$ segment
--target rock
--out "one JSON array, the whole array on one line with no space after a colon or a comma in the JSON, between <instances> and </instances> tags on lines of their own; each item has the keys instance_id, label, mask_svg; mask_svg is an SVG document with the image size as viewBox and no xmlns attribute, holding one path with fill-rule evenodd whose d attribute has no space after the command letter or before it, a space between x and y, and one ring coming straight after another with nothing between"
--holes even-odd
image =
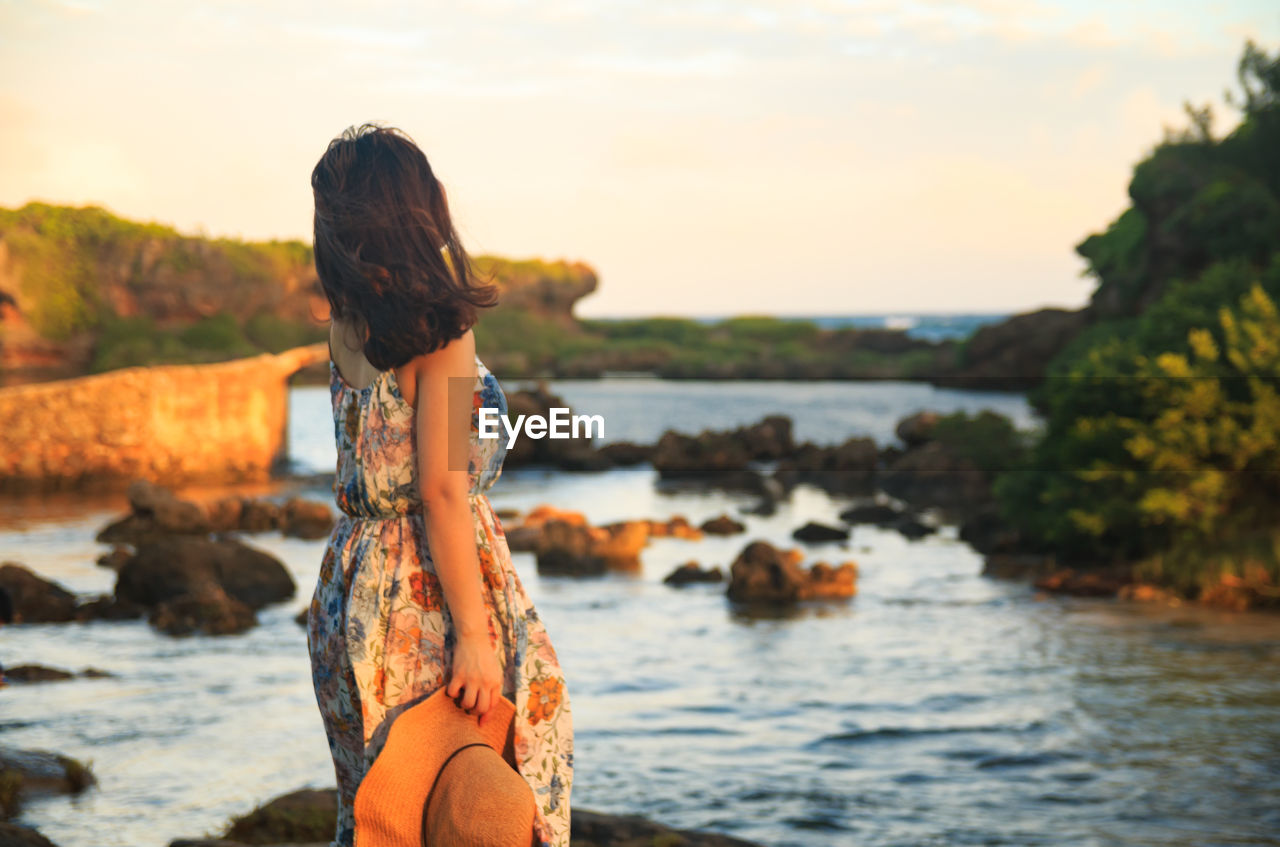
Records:
<instances>
[{"instance_id":1,"label":"rock","mask_svg":"<svg viewBox=\"0 0 1280 847\"><path fill-rule=\"evenodd\" d=\"M702 531L698 528L692 526L686 517L676 515L666 521L651 520L645 521L649 534L654 537L669 537L687 540L698 540L702 538Z\"/></svg>"},{"instance_id":2,"label":"rock","mask_svg":"<svg viewBox=\"0 0 1280 847\"><path fill-rule=\"evenodd\" d=\"M1056 558L1050 555L1031 553L993 553L985 556L982 574L986 576L1005 579L1022 579L1037 578L1048 574L1058 569Z\"/></svg>"},{"instance_id":3,"label":"rock","mask_svg":"<svg viewBox=\"0 0 1280 847\"><path fill-rule=\"evenodd\" d=\"M115 545L111 551L100 556L96 560L96 564L101 567L105 567L117 571L131 558L132 554L128 547L121 545Z\"/></svg>"},{"instance_id":4,"label":"rock","mask_svg":"<svg viewBox=\"0 0 1280 847\"><path fill-rule=\"evenodd\" d=\"M337 824L335 789L303 789L279 797L241 817L235 818L220 838L179 839L171 842L169 847L237 847L248 844L313 845L320 847L329 843ZM674 830L635 815L609 815L574 806L572 815L571 834L572 847L762 847L757 844L718 834L684 830Z\"/></svg>"},{"instance_id":5,"label":"rock","mask_svg":"<svg viewBox=\"0 0 1280 847\"><path fill-rule=\"evenodd\" d=\"M176 534L205 535L212 531L204 511L195 503L179 499L168 489L146 480L136 480L129 485L128 496L131 513L101 529L96 540L107 543L138 544L145 541Z\"/></svg>"},{"instance_id":6,"label":"rock","mask_svg":"<svg viewBox=\"0 0 1280 847\"><path fill-rule=\"evenodd\" d=\"M36 683L68 680L74 678L74 674L64 670L38 665L19 665L19 666L4 669L4 677L6 681L20 683Z\"/></svg>"},{"instance_id":7,"label":"rock","mask_svg":"<svg viewBox=\"0 0 1280 847\"><path fill-rule=\"evenodd\" d=\"M21 805L33 797L51 794L80 794L97 781L88 767L71 758L50 752L37 750L21 750L0 746L0 818L12 818L19 812Z\"/></svg>"},{"instance_id":8,"label":"rock","mask_svg":"<svg viewBox=\"0 0 1280 847\"><path fill-rule=\"evenodd\" d=\"M793 531L792 536L796 540L807 543L817 543L848 540L850 534L848 530L829 526L811 521Z\"/></svg>"},{"instance_id":9,"label":"rock","mask_svg":"<svg viewBox=\"0 0 1280 847\"><path fill-rule=\"evenodd\" d=\"M294 620L299 626L307 627L309 622L309 607L305 607L295 615Z\"/></svg>"},{"instance_id":10,"label":"rock","mask_svg":"<svg viewBox=\"0 0 1280 847\"><path fill-rule=\"evenodd\" d=\"M1117 595L1122 587L1132 581L1130 576L1110 570L1082 571L1070 568L1063 568L1035 580L1034 585L1039 590L1076 596L1097 597L1112 597Z\"/></svg>"},{"instance_id":11,"label":"rock","mask_svg":"<svg viewBox=\"0 0 1280 847\"><path fill-rule=\"evenodd\" d=\"M734 602L781 604L814 598L851 597L856 593L856 566L853 562L844 563L837 569L820 562L807 571L799 565L803 555L797 550L782 551L763 541L756 541L747 545L731 565L727 596Z\"/></svg>"},{"instance_id":12,"label":"rock","mask_svg":"<svg viewBox=\"0 0 1280 847\"><path fill-rule=\"evenodd\" d=\"M908 416L900 420L895 427L895 434L908 448L920 446L933 438L933 431L940 417L938 412L925 410Z\"/></svg>"},{"instance_id":13,"label":"rock","mask_svg":"<svg viewBox=\"0 0 1280 847\"><path fill-rule=\"evenodd\" d=\"M4 676L8 682L25 684L47 682L63 681L75 678L77 676L84 678L108 678L114 675L106 671L91 667L86 668L77 675L65 670L30 664L5 669Z\"/></svg>"},{"instance_id":14,"label":"rock","mask_svg":"<svg viewBox=\"0 0 1280 847\"><path fill-rule=\"evenodd\" d=\"M535 551L542 536L542 526L519 526L505 532L505 536L510 552L530 552Z\"/></svg>"},{"instance_id":15,"label":"rock","mask_svg":"<svg viewBox=\"0 0 1280 847\"><path fill-rule=\"evenodd\" d=\"M695 561L689 561L680 565L668 574L663 580L664 584L679 586L690 583L699 583L720 582L724 581L724 574L720 567L715 567L708 569L704 569Z\"/></svg>"},{"instance_id":16,"label":"rock","mask_svg":"<svg viewBox=\"0 0 1280 847\"><path fill-rule=\"evenodd\" d=\"M839 517L842 521L852 524L872 524L882 526L893 524L905 516L904 512L890 505L873 503L852 507L840 513Z\"/></svg>"},{"instance_id":17,"label":"rock","mask_svg":"<svg viewBox=\"0 0 1280 847\"><path fill-rule=\"evenodd\" d=\"M279 505L269 501L249 498L242 500L239 524L239 531L251 533L266 532L279 528L281 520L281 509Z\"/></svg>"},{"instance_id":18,"label":"rock","mask_svg":"<svg viewBox=\"0 0 1280 847\"><path fill-rule=\"evenodd\" d=\"M791 420L784 416L768 416L757 423L730 431L706 431L694 436L670 430L665 432L653 449L651 461L663 478L707 478L712 481L724 474L730 474L731 487L740 487L751 479L740 474L748 470L751 461L768 461L780 459L792 452Z\"/></svg>"},{"instance_id":19,"label":"rock","mask_svg":"<svg viewBox=\"0 0 1280 847\"><path fill-rule=\"evenodd\" d=\"M978 552L987 555L1000 552L1014 552L1021 546L1020 534L1014 529L1009 527L996 506L991 504L972 514L961 523L958 535L959 539L967 543Z\"/></svg>"},{"instance_id":20,"label":"rock","mask_svg":"<svg viewBox=\"0 0 1280 847\"><path fill-rule=\"evenodd\" d=\"M335 789L302 789L276 798L243 816L234 819L222 837L228 840L250 844L298 844L319 842L327 844L335 833L337 800Z\"/></svg>"},{"instance_id":21,"label":"rock","mask_svg":"<svg viewBox=\"0 0 1280 847\"><path fill-rule=\"evenodd\" d=\"M744 445L727 433L704 432L697 436L691 436L668 430L655 445L651 462L663 478L704 478L728 472L741 472L749 469L751 456Z\"/></svg>"},{"instance_id":22,"label":"rock","mask_svg":"<svg viewBox=\"0 0 1280 847\"><path fill-rule=\"evenodd\" d=\"M150 607L188 595L209 596L220 602L212 588L222 589L226 594L253 609L292 598L297 588L281 562L273 556L233 540L214 541L176 536L141 545L137 552L120 570L115 589L116 600Z\"/></svg>"},{"instance_id":23,"label":"rock","mask_svg":"<svg viewBox=\"0 0 1280 847\"><path fill-rule=\"evenodd\" d=\"M566 470L594 471L608 469L613 463L610 454L597 449L584 437L562 439L546 437L536 439L522 434L506 454L503 466L512 468L533 465L547 465ZM531 391L520 391L507 394L508 417L514 422L519 415L543 417L550 421L553 409L570 409L569 416L574 414L563 398L551 393L545 382L541 382Z\"/></svg>"},{"instance_id":24,"label":"rock","mask_svg":"<svg viewBox=\"0 0 1280 847\"><path fill-rule=\"evenodd\" d=\"M1039 384L1043 379L1048 363L1089 324L1089 317L1086 310L1073 311L1056 308L1047 308L1015 315L1001 322L982 326L965 342L960 363L948 372L943 372L932 381L940 385L995 390L1027 390Z\"/></svg>"},{"instance_id":25,"label":"rock","mask_svg":"<svg viewBox=\"0 0 1280 847\"><path fill-rule=\"evenodd\" d=\"M643 445L627 441L620 441L606 444L600 447L599 451L615 466L631 466L651 461L654 450L653 445Z\"/></svg>"},{"instance_id":26,"label":"rock","mask_svg":"<svg viewBox=\"0 0 1280 847\"><path fill-rule=\"evenodd\" d=\"M209 502L204 505L206 520L212 532L223 533L239 530L241 526L245 500L237 496L230 496Z\"/></svg>"},{"instance_id":27,"label":"rock","mask_svg":"<svg viewBox=\"0 0 1280 847\"><path fill-rule=\"evenodd\" d=\"M22 565L10 562L0 564L0 587L9 593L13 609L13 623L34 623L65 622L75 619L77 601L75 595L57 583L41 578Z\"/></svg>"},{"instance_id":28,"label":"rock","mask_svg":"<svg viewBox=\"0 0 1280 847\"><path fill-rule=\"evenodd\" d=\"M675 830L637 815L608 815L574 807L572 811L570 840L572 847L761 847L761 845L725 835L688 830Z\"/></svg>"},{"instance_id":29,"label":"rock","mask_svg":"<svg viewBox=\"0 0 1280 847\"><path fill-rule=\"evenodd\" d=\"M904 516L897 521L891 526L906 538L915 540L937 532L935 528L924 523L912 516Z\"/></svg>"},{"instance_id":30,"label":"rock","mask_svg":"<svg viewBox=\"0 0 1280 847\"><path fill-rule=\"evenodd\" d=\"M1158 603L1173 606L1181 606L1184 600L1173 592L1155 585L1143 583L1132 583L1121 586L1117 595L1119 599L1142 603Z\"/></svg>"},{"instance_id":31,"label":"rock","mask_svg":"<svg viewBox=\"0 0 1280 847\"><path fill-rule=\"evenodd\" d=\"M34 829L6 821L0 821L0 847L57 847L51 841Z\"/></svg>"},{"instance_id":32,"label":"rock","mask_svg":"<svg viewBox=\"0 0 1280 847\"><path fill-rule=\"evenodd\" d=\"M535 552L538 572L548 574L582 576L602 574L611 569L634 570L639 565L638 554L647 540L650 531L646 522L625 522L602 527L595 527L553 519L544 524Z\"/></svg>"},{"instance_id":33,"label":"rock","mask_svg":"<svg viewBox=\"0 0 1280 847\"><path fill-rule=\"evenodd\" d=\"M284 504L280 520L280 529L284 535L308 539L318 539L328 537L335 523L332 511L328 504L295 497L290 499Z\"/></svg>"},{"instance_id":34,"label":"rock","mask_svg":"<svg viewBox=\"0 0 1280 847\"><path fill-rule=\"evenodd\" d=\"M730 535L744 532L746 528L745 524L735 520L726 514L722 514L716 517L706 520L700 526L701 532L711 535Z\"/></svg>"},{"instance_id":35,"label":"rock","mask_svg":"<svg viewBox=\"0 0 1280 847\"><path fill-rule=\"evenodd\" d=\"M244 603L230 596L220 586L207 586L198 590L160 602L153 609L149 618L150 624L158 630L172 636L183 636L199 633L207 635L226 635L243 633L257 624L255 612Z\"/></svg>"},{"instance_id":36,"label":"rock","mask_svg":"<svg viewBox=\"0 0 1280 847\"><path fill-rule=\"evenodd\" d=\"M839 445L833 446L821 446L806 442L796 448L789 456L778 463L773 477L785 488L790 489L801 483L810 484L835 494L866 494L873 490L879 463L879 453L873 440L868 438L852 438Z\"/></svg>"},{"instance_id":37,"label":"rock","mask_svg":"<svg viewBox=\"0 0 1280 847\"><path fill-rule=\"evenodd\" d=\"M906 453L880 474L879 483L885 492L916 507L936 507L963 514L969 514L991 502L990 486L986 474L970 462L939 442L931 441Z\"/></svg>"}]
</instances>

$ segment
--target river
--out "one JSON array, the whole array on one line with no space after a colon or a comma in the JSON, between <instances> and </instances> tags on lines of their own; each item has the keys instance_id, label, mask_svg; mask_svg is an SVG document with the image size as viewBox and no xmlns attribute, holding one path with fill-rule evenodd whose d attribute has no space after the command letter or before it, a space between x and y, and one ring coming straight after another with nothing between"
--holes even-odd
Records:
<instances>
[{"instance_id":1,"label":"river","mask_svg":"<svg viewBox=\"0 0 1280 847\"><path fill-rule=\"evenodd\" d=\"M509 470L491 493L496 507L521 509L545 502L585 512L593 522L681 514L696 522L728 510L748 523L748 534L696 542L656 538L644 552L641 571L585 580L537 575L531 554L516 554L516 566L551 635L568 678L575 723L575 807L644 815L674 826L717 830L771 845L1181 845L1280 844L1280 617L1037 596L1025 585L983 578L980 558L950 528L914 543L891 531L858 526L849 544L810 546L808 559L859 563L859 595L851 602L808 605L775 617L743 616L729 607L718 585L664 586L660 579L683 560L726 566L749 538L791 546L790 531L807 520L833 521L844 502L803 487L771 517L737 514L750 500L718 493L658 490L654 471L645 467L593 474ZM294 601L262 611L259 627L240 637L169 639L139 622L20 626L0 630L0 660L105 669L114 677L0 689L0 744L47 749L90 760L101 784L78 798L35 802L21 816L63 847L164 845L176 837L218 832L231 816L298 786L332 786L332 768L311 690L304 632L292 619L309 598L324 543L268 535L248 539L283 559L300 587ZM918 408L996 408L1028 427L1035 421L1022 398L895 383L665 383L654 379L552 383L577 410L605 416L607 439L651 440L664 428L728 427L777 411L794 416L798 437L830 444L863 433L888 442L894 421ZM97 529L124 507L122 498L63 498L0 504L0 558L19 561L85 595L111 590L113 573L95 566ZM332 469L332 429L325 388L292 390L291 455L299 471Z\"/></svg>"}]
</instances>

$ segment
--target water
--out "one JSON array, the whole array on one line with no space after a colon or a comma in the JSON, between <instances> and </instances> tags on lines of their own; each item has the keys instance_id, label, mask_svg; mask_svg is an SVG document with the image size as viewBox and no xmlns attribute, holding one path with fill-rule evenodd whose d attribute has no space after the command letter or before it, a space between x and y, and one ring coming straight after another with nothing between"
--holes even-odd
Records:
<instances>
[{"instance_id":1,"label":"water","mask_svg":"<svg viewBox=\"0 0 1280 847\"><path fill-rule=\"evenodd\" d=\"M774 618L744 617L726 603L719 585L667 588L660 579L681 561L726 565L749 538L788 544L790 530L808 520L833 520L843 504L804 487L772 517L746 516L748 535L694 542L656 538L644 552L642 571L591 580L538 577L530 554L516 554L515 563L557 646L574 704L577 772L571 801L582 808L641 814L677 826L719 830L773 845L1182 845L1280 844L1280 618L1036 597L1025 586L981 578L979 558L950 529L917 543L874 528L858 527L849 546L815 545L809 559L859 562L859 595L851 603L814 604ZM331 786L333 773L312 695L303 631L291 619L309 597L323 544L263 535L250 540L283 559L300 586L294 601L261 612L259 628L237 637L170 639L137 622L13 627L0 631L4 662L110 669L117 677L0 690L0 743L90 758L102 784L80 798L37 802L21 818L64 847L167 844L173 838L219 831L231 816L298 786ZM652 470L637 467L600 474L508 471L492 493L498 508L524 508L543 502L582 510L594 521L682 514L695 521L748 504L725 494L658 493ZM110 590L113 574L94 566L96 529L124 506L120 499L63 500L0 509L0 552L87 594ZM295 389L292 439L299 467L333 462L324 389ZM655 385L651 415L631 418L643 441L673 421L664 415L689 403L680 382L665 399ZM862 394L852 385L842 404L870 403L894 421L921 400L910 391ZM777 386L759 411L809 409L810 385ZM725 409L749 406L754 386L728 384L715 398ZM832 442L867 431L851 428L862 413L832 411ZM605 415L610 383L592 383ZM577 384L552 385L578 405Z\"/></svg>"},{"instance_id":2,"label":"water","mask_svg":"<svg viewBox=\"0 0 1280 847\"><path fill-rule=\"evenodd\" d=\"M825 329L839 329L846 328L903 330L908 337L937 342L949 339L959 340L967 337L980 327L1009 317L1009 313L916 313L905 312L889 314L793 316L786 316L788 320L811 322ZM704 323L720 322L725 317L707 317L697 319Z\"/></svg>"}]
</instances>

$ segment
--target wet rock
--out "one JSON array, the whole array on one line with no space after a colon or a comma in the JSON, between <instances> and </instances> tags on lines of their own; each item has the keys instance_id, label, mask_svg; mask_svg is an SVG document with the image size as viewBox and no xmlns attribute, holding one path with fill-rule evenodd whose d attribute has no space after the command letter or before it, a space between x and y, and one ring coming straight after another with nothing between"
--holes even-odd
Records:
<instances>
[{"instance_id":1,"label":"wet rock","mask_svg":"<svg viewBox=\"0 0 1280 847\"><path fill-rule=\"evenodd\" d=\"M748 470L751 462L777 460L791 454L793 449L791 420L784 416L768 416L757 423L730 431L704 431L697 435L688 435L670 430L664 433L654 448L651 461L663 478L708 478L713 480L725 474L739 474ZM747 476L729 476L729 480L736 487L749 480Z\"/></svg>"},{"instance_id":2,"label":"wet rock","mask_svg":"<svg viewBox=\"0 0 1280 847\"><path fill-rule=\"evenodd\" d=\"M649 535L656 537L669 537L690 540L698 540L702 538L702 531L690 523L687 518L677 515L665 521L650 520L642 522L647 526Z\"/></svg>"},{"instance_id":3,"label":"wet rock","mask_svg":"<svg viewBox=\"0 0 1280 847\"><path fill-rule=\"evenodd\" d=\"M56 847L56 845L36 830L31 828L6 821L0 821L0 847Z\"/></svg>"},{"instance_id":4,"label":"wet rock","mask_svg":"<svg viewBox=\"0 0 1280 847\"><path fill-rule=\"evenodd\" d=\"M801 567L802 554L797 550L782 551L763 541L756 541L746 546L731 566L727 595L731 601L747 603L785 604L801 600L821 598L846 598L855 595L857 570L855 563L847 562L835 569L821 562L806 570Z\"/></svg>"},{"instance_id":5,"label":"wet rock","mask_svg":"<svg viewBox=\"0 0 1280 847\"><path fill-rule=\"evenodd\" d=\"M10 562L0 565L0 587L8 592L13 608L13 623L34 623L65 622L75 619L77 601L75 595L57 583L41 578L22 565Z\"/></svg>"},{"instance_id":6,"label":"wet rock","mask_svg":"<svg viewBox=\"0 0 1280 847\"><path fill-rule=\"evenodd\" d=\"M510 551L536 552L542 539L543 529L548 522L555 520L575 526L587 526L586 517L580 512L561 510L543 503L530 511L520 525L504 532Z\"/></svg>"},{"instance_id":7,"label":"wet rock","mask_svg":"<svg viewBox=\"0 0 1280 847\"><path fill-rule=\"evenodd\" d=\"M895 435L909 448L919 446L932 439L934 429L940 417L938 412L925 410L908 416L900 420L895 427Z\"/></svg>"},{"instance_id":8,"label":"wet rock","mask_svg":"<svg viewBox=\"0 0 1280 847\"><path fill-rule=\"evenodd\" d=\"M68 680L74 678L74 674L68 671L37 665L20 665L15 667L5 668L4 677L7 682L28 683L50 682Z\"/></svg>"},{"instance_id":9,"label":"wet rock","mask_svg":"<svg viewBox=\"0 0 1280 847\"><path fill-rule=\"evenodd\" d=\"M719 566L707 569L702 568L697 561L689 561L680 565L668 574L663 580L664 584L677 586L692 583L706 583L723 582L724 574Z\"/></svg>"},{"instance_id":10,"label":"wet rock","mask_svg":"<svg viewBox=\"0 0 1280 847\"><path fill-rule=\"evenodd\" d=\"M308 539L319 539L327 537L332 530L335 522L331 508L328 504L294 497L288 500L283 507L280 520L280 528L284 535Z\"/></svg>"},{"instance_id":11,"label":"wet rock","mask_svg":"<svg viewBox=\"0 0 1280 847\"><path fill-rule=\"evenodd\" d=\"M1024 546L1019 532L1009 526L993 503L972 514L961 523L958 535L959 539L966 542L977 552L988 555L996 553L1015 552Z\"/></svg>"},{"instance_id":12,"label":"wet rock","mask_svg":"<svg viewBox=\"0 0 1280 847\"><path fill-rule=\"evenodd\" d=\"M872 524L882 526L890 525L905 517L906 513L901 510L886 504L871 503L854 506L840 513L839 517L842 521L852 524Z\"/></svg>"},{"instance_id":13,"label":"wet rock","mask_svg":"<svg viewBox=\"0 0 1280 847\"><path fill-rule=\"evenodd\" d=\"M257 619L253 609L217 586L205 586L198 590L160 602L153 608L149 617L150 624L158 630L172 636L184 636L198 633L208 635L227 635L243 633L256 625Z\"/></svg>"},{"instance_id":14,"label":"wet rock","mask_svg":"<svg viewBox=\"0 0 1280 847\"><path fill-rule=\"evenodd\" d=\"M1181 606L1184 600L1175 593L1161 587L1144 583L1131 583L1120 587L1116 597L1120 599L1142 603L1156 603L1173 606Z\"/></svg>"},{"instance_id":15,"label":"wet rock","mask_svg":"<svg viewBox=\"0 0 1280 847\"><path fill-rule=\"evenodd\" d=\"M1075 596L1094 597L1112 597L1117 595L1122 587L1132 582L1132 577L1127 573L1107 569L1101 570L1078 570L1071 568L1063 568L1034 580L1034 586L1039 590Z\"/></svg>"},{"instance_id":16,"label":"wet rock","mask_svg":"<svg viewBox=\"0 0 1280 847\"><path fill-rule=\"evenodd\" d=\"M726 514L722 514L716 517L704 521L700 526L701 532L711 535L730 535L744 532L746 528L745 524L735 520Z\"/></svg>"},{"instance_id":17,"label":"wet rock","mask_svg":"<svg viewBox=\"0 0 1280 847\"><path fill-rule=\"evenodd\" d=\"M336 790L304 789L281 796L234 820L220 838L179 839L171 842L169 847L237 847L248 844L265 845L314 845L318 847L328 844L336 829ZM672 829L635 815L608 815L574 806L571 827L571 847L762 847L757 844L713 833Z\"/></svg>"},{"instance_id":18,"label":"wet rock","mask_svg":"<svg viewBox=\"0 0 1280 847\"><path fill-rule=\"evenodd\" d=\"M906 538L913 540L920 539L936 532L935 528L924 523L912 516L904 516L890 525Z\"/></svg>"},{"instance_id":19,"label":"wet rock","mask_svg":"<svg viewBox=\"0 0 1280 847\"><path fill-rule=\"evenodd\" d=\"M221 533L236 531L241 528L245 499L237 496L231 496L208 502L204 507L206 518L212 532Z\"/></svg>"},{"instance_id":20,"label":"wet rock","mask_svg":"<svg viewBox=\"0 0 1280 847\"><path fill-rule=\"evenodd\" d=\"M52 794L78 794L93 785L96 780L88 767L74 759L54 753L40 750L20 750L8 747L0 747L0 817L8 819L17 815L22 805L34 797Z\"/></svg>"},{"instance_id":21,"label":"wet rock","mask_svg":"<svg viewBox=\"0 0 1280 847\"><path fill-rule=\"evenodd\" d=\"M993 553L985 556L982 575L996 578L1022 580L1033 579L1048 575L1058 569L1056 558L1051 555L1032 553Z\"/></svg>"},{"instance_id":22,"label":"wet rock","mask_svg":"<svg viewBox=\"0 0 1280 847\"><path fill-rule=\"evenodd\" d=\"M1235 611L1244 611L1258 609L1274 609L1280 606L1280 589L1265 568L1256 563L1245 565L1243 574L1220 573L1212 583L1203 586L1196 601L1203 605Z\"/></svg>"},{"instance_id":23,"label":"wet rock","mask_svg":"<svg viewBox=\"0 0 1280 847\"><path fill-rule=\"evenodd\" d=\"M151 607L189 595L204 599L207 595L219 601L213 588L221 589L230 597L253 609L292 598L297 588L281 562L273 556L234 540L209 540L175 536L140 546L137 552L120 570L115 589L116 600Z\"/></svg>"},{"instance_id":24,"label":"wet rock","mask_svg":"<svg viewBox=\"0 0 1280 847\"><path fill-rule=\"evenodd\" d=\"M96 668L89 667L77 674L65 670L32 664L27 664L5 669L4 674L6 682L25 684L62 681L69 680L77 677L86 678L107 678L114 675L110 673Z\"/></svg>"},{"instance_id":25,"label":"wet rock","mask_svg":"<svg viewBox=\"0 0 1280 847\"><path fill-rule=\"evenodd\" d=\"M1042 382L1048 363L1089 324L1088 312L1083 309L1074 311L1057 308L1045 308L1033 312L1018 314L998 323L981 326L965 343L962 361L949 372L941 374L933 381L941 385L996 390L1027 390Z\"/></svg>"},{"instance_id":26,"label":"wet rock","mask_svg":"<svg viewBox=\"0 0 1280 847\"><path fill-rule=\"evenodd\" d=\"M830 526L811 521L793 531L792 536L796 540L807 543L817 543L848 540L850 534L848 530Z\"/></svg>"},{"instance_id":27,"label":"wet rock","mask_svg":"<svg viewBox=\"0 0 1280 847\"><path fill-rule=\"evenodd\" d=\"M309 607L305 607L295 615L294 620L299 626L306 627L308 626L309 611Z\"/></svg>"},{"instance_id":28,"label":"wet rock","mask_svg":"<svg viewBox=\"0 0 1280 847\"><path fill-rule=\"evenodd\" d=\"M798 447L778 464L773 477L784 487L789 489L803 483L813 485L834 494L869 494L874 488L880 457L874 441L868 438L852 438L839 445L821 446L806 442Z\"/></svg>"},{"instance_id":29,"label":"wet rock","mask_svg":"<svg viewBox=\"0 0 1280 847\"><path fill-rule=\"evenodd\" d=\"M97 540L105 543L136 544L175 534L206 535L212 530L203 510L195 503L179 499L168 489L145 480L136 480L128 487L128 498L131 510L129 514L111 523L99 532Z\"/></svg>"},{"instance_id":30,"label":"wet rock","mask_svg":"<svg viewBox=\"0 0 1280 847\"><path fill-rule=\"evenodd\" d=\"M663 844L672 847L762 847L759 844L719 834L688 830L675 830L637 815L608 815L574 807L571 818L571 847L656 847Z\"/></svg>"},{"instance_id":31,"label":"wet rock","mask_svg":"<svg viewBox=\"0 0 1280 847\"><path fill-rule=\"evenodd\" d=\"M879 484L885 492L916 507L936 507L962 514L968 514L991 502L991 493L987 475L973 464L939 442L931 441L904 454L879 475Z\"/></svg>"},{"instance_id":32,"label":"wet rock","mask_svg":"<svg viewBox=\"0 0 1280 847\"><path fill-rule=\"evenodd\" d=\"M614 466L632 466L651 461L654 450L653 445L644 445L627 441L608 443L599 448L599 452L609 459Z\"/></svg>"},{"instance_id":33,"label":"wet rock","mask_svg":"<svg viewBox=\"0 0 1280 847\"><path fill-rule=\"evenodd\" d=\"M251 533L265 532L277 529L280 525L281 519L281 507L277 504L269 501L256 499L244 499L242 503L238 527L240 531Z\"/></svg>"},{"instance_id":34,"label":"wet rock","mask_svg":"<svg viewBox=\"0 0 1280 847\"><path fill-rule=\"evenodd\" d=\"M540 574L586 576L602 574L611 569L634 570L639 566L638 556L649 536L648 522L632 521L596 527L554 519L544 523L535 551L537 567Z\"/></svg>"},{"instance_id":35,"label":"wet rock","mask_svg":"<svg viewBox=\"0 0 1280 847\"><path fill-rule=\"evenodd\" d=\"M608 469L613 463L610 454L597 449L584 437L561 439L528 437L522 434L504 457L504 467L512 468L533 465L547 465L566 470L594 471ZM550 420L553 409L570 409L562 397L552 394L546 384L540 382L534 390L513 392L507 395L508 417L514 422L519 415L536 415ZM567 414L574 415L571 409Z\"/></svg>"},{"instance_id":36,"label":"wet rock","mask_svg":"<svg viewBox=\"0 0 1280 847\"><path fill-rule=\"evenodd\" d=\"M505 531L505 536L510 552L535 552L542 535L542 526L519 526Z\"/></svg>"},{"instance_id":37,"label":"wet rock","mask_svg":"<svg viewBox=\"0 0 1280 847\"><path fill-rule=\"evenodd\" d=\"M97 566L108 568L117 572L130 557L131 559L132 553L129 548L122 545L116 545L109 552L99 556L96 560Z\"/></svg>"}]
</instances>

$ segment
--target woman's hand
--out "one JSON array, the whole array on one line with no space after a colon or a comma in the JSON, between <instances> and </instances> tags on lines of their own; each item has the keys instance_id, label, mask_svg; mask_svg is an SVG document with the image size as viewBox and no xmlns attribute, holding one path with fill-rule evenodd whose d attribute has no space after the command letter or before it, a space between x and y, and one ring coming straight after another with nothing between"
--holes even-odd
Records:
<instances>
[{"instance_id":1,"label":"woman's hand","mask_svg":"<svg viewBox=\"0 0 1280 847\"><path fill-rule=\"evenodd\" d=\"M483 717L497 701L502 692L503 672L495 651L490 642L488 633L479 635L459 637L454 648L451 674L446 693L466 712Z\"/></svg>"}]
</instances>

